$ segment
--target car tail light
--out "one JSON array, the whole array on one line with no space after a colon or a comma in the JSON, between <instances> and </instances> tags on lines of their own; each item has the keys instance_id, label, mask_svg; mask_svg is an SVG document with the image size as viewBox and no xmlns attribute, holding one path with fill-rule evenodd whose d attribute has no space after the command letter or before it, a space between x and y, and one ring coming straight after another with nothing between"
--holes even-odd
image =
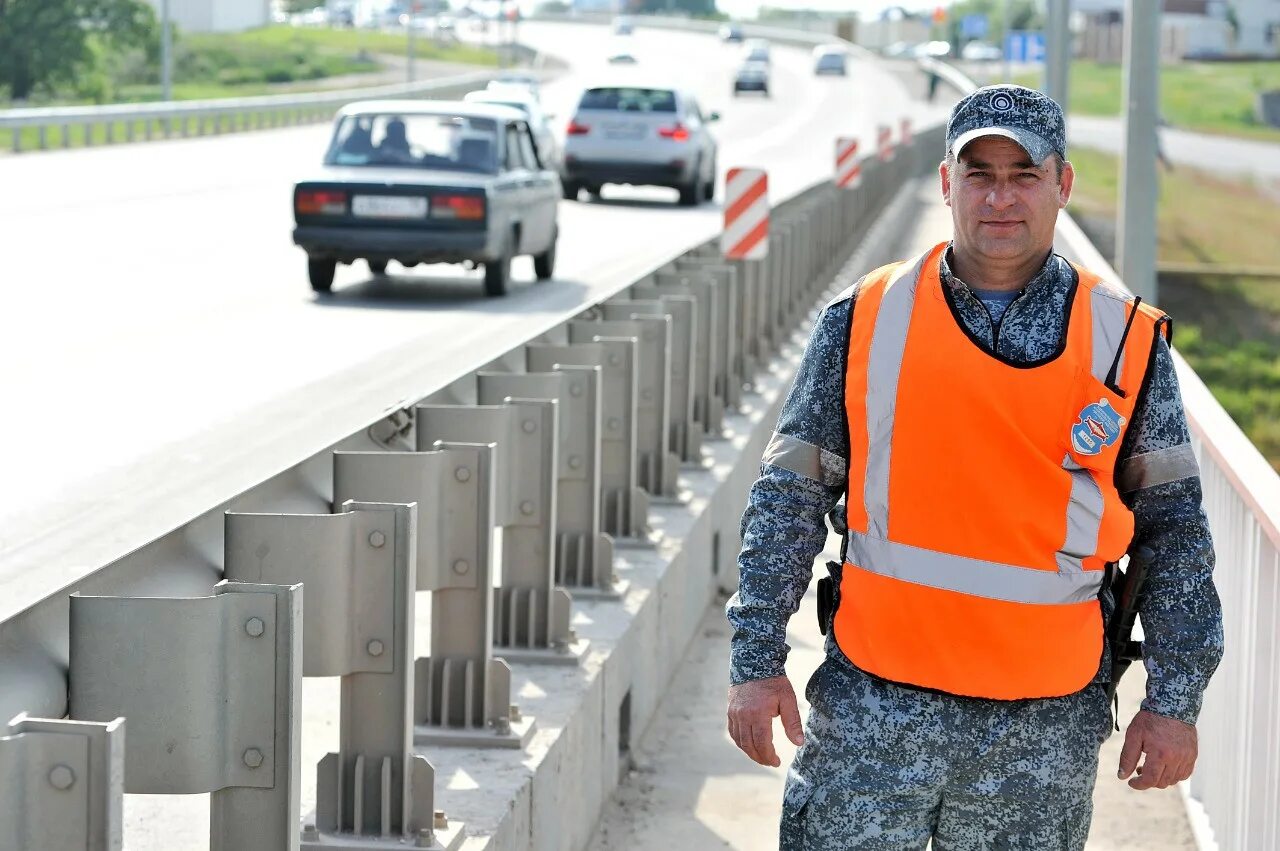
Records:
<instances>
[{"instance_id":1,"label":"car tail light","mask_svg":"<svg viewBox=\"0 0 1280 851\"><path fill-rule=\"evenodd\" d=\"M586 135L590 132L590 127L579 123L575 120L571 120L566 129L566 133L571 136Z\"/></svg>"},{"instance_id":2,"label":"car tail light","mask_svg":"<svg viewBox=\"0 0 1280 851\"><path fill-rule=\"evenodd\" d=\"M295 209L298 214L310 214L341 215L346 212L347 200L347 192L329 190L304 190L297 192L295 198Z\"/></svg>"},{"instance_id":3,"label":"car tail light","mask_svg":"<svg viewBox=\"0 0 1280 851\"><path fill-rule=\"evenodd\" d=\"M682 142L687 141L690 137L689 131L681 124L678 123L671 127L661 127L658 131L659 135L664 138Z\"/></svg>"},{"instance_id":4,"label":"car tail light","mask_svg":"<svg viewBox=\"0 0 1280 851\"><path fill-rule=\"evenodd\" d=\"M461 195L441 194L432 197L430 215L435 218L463 220L482 220L485 216L485 198L477 195Z\"/></svg>"}]
</instances>

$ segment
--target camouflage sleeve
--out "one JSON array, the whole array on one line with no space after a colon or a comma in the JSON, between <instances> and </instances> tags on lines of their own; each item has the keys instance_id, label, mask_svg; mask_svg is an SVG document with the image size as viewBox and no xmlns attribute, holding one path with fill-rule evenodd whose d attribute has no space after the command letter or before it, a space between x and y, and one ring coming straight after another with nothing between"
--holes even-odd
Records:
<instances>
[{"instance_id":1,"label":"camouflage sleeve","mask_svg":"<svg viewBox=\"0 0 1280 851\"><path fill-rule=\"evenodd\" d=\"M1214 552L1207 519L1202 507L1201 487L1171 353L1162 338L1158 343L1147 391L1134 414L1133 435L1121 464L1119 482L1135 516L1135 539L1154 550L1155 558L1150 568L1140 613L1144 635L1144 662L1148 676L1147 695L1141 706L1148 711L1194 724L1200 711L1203 694L1223 652L1222 608L1213 580Z\"/></svg>"},{"instance_id":2,"label":"camouflage sleeve","mask_svg":"<svg viewBox=\"0 0 1280 851\"><path fill-rule=\"evenodd\" d=\"M738 561L740 588L727 603L727 617L733 629L730 676L733 684L782 675L789 648L785 641L787 621L797 610L811 579L813 561L826 543L827 531L824 518L844 494L848 451L843 409L843 379L852 297L845 297L830 304L819 317L762 462L761 475L752 487L742 522L743 545Z\"/></svg>"}]
</instances>

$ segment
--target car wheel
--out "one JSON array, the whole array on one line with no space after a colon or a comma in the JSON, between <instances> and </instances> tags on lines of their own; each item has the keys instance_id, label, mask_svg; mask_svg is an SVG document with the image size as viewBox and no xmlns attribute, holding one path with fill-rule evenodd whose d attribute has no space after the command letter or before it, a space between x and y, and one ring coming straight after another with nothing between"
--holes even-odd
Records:
<instances>
[{"instance_id":1,"label":"car wheel","mask_svg":"<svg viewBox=\"0 0 1280 851\"><path fill-rule=\"evenodd\" d=\"M533 259L536 278L539 282L551 279L554 275L558 238L558 229L553 235L552 243L544 254L534 255Z\"/></svg>"},{"instance_id":2,"label":"car wheel","mask_svg":"<svg viewBox=\"0 0 1280 851\"><path fill-rule=\"evenodd\" d=\"M308 273L311 286L316 293L327 294L331 292L337 264L335 260L312 258L308 257Z\"/></svg>"},{"instance_id":3,"label":"car wheel","mask_svg":"<svg viewBox=\"0 0 1280 851\"><path fill-rule=\"evenodd\" d=\"M711 178L703 184L702 191L702 200L706 202L710 202L714 199L715 191L715 178L714 171Z\"/></svg>"},{"instance_id":4,"label":"car wheel","mask_svg":"<svg viewBox=\"0 0 1280 851\"><path fill-rule=\"evenodd\" d=\"M484 289L487 297L500 297L506 294L509 281L513 256L513 250L510 238L504 247L502 256L498 259L484 263Z\"/></svg>"},{"instance_id":5,"label":"car wheel","mask_svg":"<svg viewBox=\"0 0 1280 851\"><path fill-rule=\"evenodd\" d=\"M562 183L562 194L564 199L569 200L577 200L581 186L576 183L566 181Z\"/></svg>"},{"instance_id":6,"label":"car wheel","mask_svg":"<svg viewBox=\"0 0 1280 851\"><path fill-rule=\"evenodd\" d=\"M384 260L370 260L372 259L366 261L371 274L378 276L384 275L387 269L388 261Z\"/></svg>"}]
</instances>

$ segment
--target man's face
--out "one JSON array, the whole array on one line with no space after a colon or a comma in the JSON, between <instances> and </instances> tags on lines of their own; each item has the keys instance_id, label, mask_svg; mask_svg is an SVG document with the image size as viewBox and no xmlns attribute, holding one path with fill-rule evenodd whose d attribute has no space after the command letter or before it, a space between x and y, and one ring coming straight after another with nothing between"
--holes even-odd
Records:
<instances>
[{"instance_id":1,"label":"man's face","mask_svg":"<svg viewBox=\"0 0 1280 851\"><path fill-rule=\"evenodd\" d=\"M940 171L944 197L952 212L957 247L968 253L991 260L1013 261L1038 259L1051 250L1057 214L1068 202L1074 177L1072 166L1066 163L1060 182L1057 176L1055 155L1051 155L1039 166L1032 164L1026 151L1011 139L988 135L966 145L952 169L944 163Z\"/></svg>"}]
</instances>

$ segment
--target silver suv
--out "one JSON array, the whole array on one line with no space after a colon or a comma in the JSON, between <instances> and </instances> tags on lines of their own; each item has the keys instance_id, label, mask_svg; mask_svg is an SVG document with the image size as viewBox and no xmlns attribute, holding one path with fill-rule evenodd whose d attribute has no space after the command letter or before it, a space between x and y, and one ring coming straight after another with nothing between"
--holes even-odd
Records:
<instances>
[{"instance_id":1,"label":"silver suv","mask_svg":"<svg viewBox=\"0 0 1280 851\"><path fill-rule=\"evenodd\" d=\"M713 197L717 172L717 144L707 125L720 119L718 113L704 114L692 94L678 89L626 85L593 87L585 91L566 130L561 171L564 198L576 199L581 188L597 195L604 184L649 185L678 189L681 206L692 206Z\"/></svg>"}]
</instances>

